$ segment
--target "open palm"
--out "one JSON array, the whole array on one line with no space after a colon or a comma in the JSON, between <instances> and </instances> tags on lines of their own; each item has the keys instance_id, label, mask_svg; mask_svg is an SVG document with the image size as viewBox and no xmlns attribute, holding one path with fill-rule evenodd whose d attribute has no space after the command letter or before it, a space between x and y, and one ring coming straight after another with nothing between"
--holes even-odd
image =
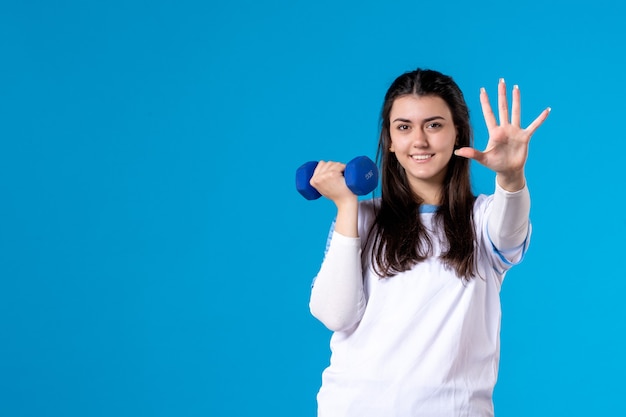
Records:
<instances>
[{"instance_id":1,"label":"open palm","mask_svg":"<svg viewBox=\"0 0 626 417\"><path fill-rule=\"evenodd\" d=\"M510 121L508 108L505 82L502 78L498 85L498 101L499 125L492 109L485 89L481 87L480 96L480 101L489 136L488 142L484 152L470 147L461 148L456 151L456 155L472 159L507 178L523 178L523 172L528 153L528 146L532 135L545 120L550 112L550 108L545 109L527 128L521 128L521 100L519 88L514 85Z\"/></svg>"}]
</instances>

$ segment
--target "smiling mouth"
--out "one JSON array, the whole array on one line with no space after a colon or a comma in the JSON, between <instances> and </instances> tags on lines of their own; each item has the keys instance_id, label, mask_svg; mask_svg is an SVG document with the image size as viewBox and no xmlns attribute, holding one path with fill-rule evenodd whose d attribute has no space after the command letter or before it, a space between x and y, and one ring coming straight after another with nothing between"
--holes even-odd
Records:
<instances>
[{"instance_id":1,"label":"smiling mouth","mask_svg":"<svg viewBox=\"0 0 626 417\"><path fill-rule=\"evenodd\" d=\"M424 154L420 155L412 155L411 158L415 160L425 160L429 159L435 155L433 154L422 155Z\"/></svg>"}]
</instances>

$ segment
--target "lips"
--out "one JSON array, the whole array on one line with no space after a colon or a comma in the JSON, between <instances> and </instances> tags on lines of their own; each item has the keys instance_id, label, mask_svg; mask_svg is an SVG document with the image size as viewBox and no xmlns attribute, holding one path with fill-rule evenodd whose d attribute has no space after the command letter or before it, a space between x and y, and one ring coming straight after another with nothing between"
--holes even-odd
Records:
<instances>
[{"instance_id":1,"label":"lips","mask_svg":"<svg viewBox=\"0 0 626 417\"><path fill-rule=\"evenodd\" d=\"M415 160L421 161L429 159L435 155L433 154L421 154L417 155L411 155L411 158Z\"/></svg>"}]
</instances>

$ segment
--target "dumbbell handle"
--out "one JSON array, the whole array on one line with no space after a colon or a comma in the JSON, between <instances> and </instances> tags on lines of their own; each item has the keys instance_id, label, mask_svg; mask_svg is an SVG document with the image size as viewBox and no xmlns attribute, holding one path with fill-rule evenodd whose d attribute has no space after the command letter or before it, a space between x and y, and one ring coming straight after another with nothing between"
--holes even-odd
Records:
<instances>
[{"instance_id":1,"label":"dumbbell handle","mask_svg":"<svg viewBox=\"0 0 626 417\"><path fill-rule=\"evenodd\" d=\"M360 156L353 159L346 164L344 175L347 187L356 195L364 195L369 193L375 189L378 183L378 170L376 165L371 159L366 156ZM309 161L299 167L296 171L296 188L301 195L308 200L313 200L322 196L310 183L314 171L318 163L317 161Z\"/></svg>"}]
</instances>

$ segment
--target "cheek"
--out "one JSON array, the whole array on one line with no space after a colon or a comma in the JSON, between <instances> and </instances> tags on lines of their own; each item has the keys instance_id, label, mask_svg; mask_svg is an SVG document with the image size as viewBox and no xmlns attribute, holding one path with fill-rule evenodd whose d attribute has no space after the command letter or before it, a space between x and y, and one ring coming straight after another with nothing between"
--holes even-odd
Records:
<instances>
[{"instance_id":1,"label":"cheek","mask_svg":"<svg viewBox=\"0 0 626 417\"><path fill-rule=\"evenodd\" d=\"M396 141L391 137L390 136L389 147L389 151L392 152L396 152L397 146L397 141Z\"/></svg>"},{"instance_id":2,"label":"cheek","mask_svg":"<svg viewBox=\"0 0 626 417\"><path fill-rule=\"evenodd\" d=\"M393 136L394 135L390 136L390 144L389 148L392 152L396 152L401 151L406 148L407 144L407 139L401 135L397 135Z\"/></svg>"},{"instance_id":3,"label":"cheek","mask_svg":"<svg viewBox=\"0 0 626 417\"><path fill-rule=\"evenodd\" d=\"M457 145L457 139L456 134L452 133L447 133L446 135L441 137L441 145L444 149L448 149L452 152Z\"/></svg>"}]
</instances>

